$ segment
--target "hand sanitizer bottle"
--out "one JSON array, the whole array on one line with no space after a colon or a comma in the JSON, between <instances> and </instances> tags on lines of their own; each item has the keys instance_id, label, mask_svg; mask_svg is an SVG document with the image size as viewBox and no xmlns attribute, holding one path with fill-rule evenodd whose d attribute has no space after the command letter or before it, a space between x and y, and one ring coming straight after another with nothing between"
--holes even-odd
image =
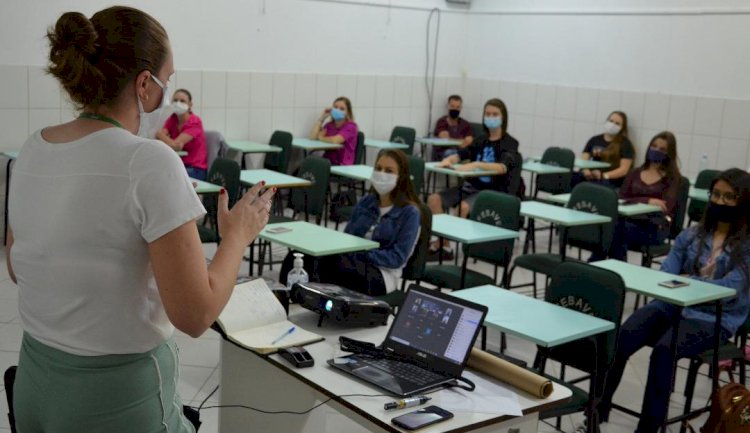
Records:
<instances>
[{"instance_id":1,"label":"hand sanitizer bottle","mask_svg":"<svg viewBox=\"0 0 750 433\"><path fill-rule=\"evenodd\" d=\"M306 283L310 280L307 273L303 267L303 253L294 253L295 258L293 264L293 269L290 270L287 276L287 287L291 290L293 285L297 283Z\"/></svg>"}]
</instances>

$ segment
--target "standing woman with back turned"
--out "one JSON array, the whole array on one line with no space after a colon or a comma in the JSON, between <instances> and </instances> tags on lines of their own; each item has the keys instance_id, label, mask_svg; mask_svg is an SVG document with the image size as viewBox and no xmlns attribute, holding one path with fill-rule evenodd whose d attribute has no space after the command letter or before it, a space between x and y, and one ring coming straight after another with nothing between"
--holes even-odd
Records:
<instances>
[{"instance_id":1,"label":"standing woman with back turned","mask_svg":"<svg viewBox=\"0 0 750 433\"><path fill-rule=\"evenodd\" d=\"M129 7L110 7L88 18L77 12L64 13L47 33L51 46L48 69L82 112L74 121L36 131L25 143L16 162L9 198L10 218L6 262L11 279L19 285L19 308L24 332L15 386L14 410L19 433L141 432L194 432L191 424L182 414L182 405L176 391L179 363L173 335L174 327L197 338L214 322L230 297L245 248L266 225L273 189L260 194L260 184L251 190L228 211L226 192L220 193L218 218L222 241L211 264L206 266L195 220L206 214L175 151L151 138L162 124L160 111L168 97L168 83L173 71L172 53L165 30L153 17Z\"/></svg>"}]
</instances>

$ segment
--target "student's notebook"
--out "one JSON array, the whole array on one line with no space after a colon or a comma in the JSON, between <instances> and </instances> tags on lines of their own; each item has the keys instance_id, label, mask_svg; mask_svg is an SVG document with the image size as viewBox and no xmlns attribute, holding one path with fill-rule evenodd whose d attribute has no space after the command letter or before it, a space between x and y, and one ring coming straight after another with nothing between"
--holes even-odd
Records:
<instances>
[{"instance_id":1,"label":"student's notebook","mask_svg":"<svg viewBox=\"0 0 750 433\"><path fill-rule=\"evenodd\" d=\"M304 345L323 340L320 335L307 331L288 321L284 309L262 278L236 285L229 301L217 320L228 339L243 347L261 354L267 354L274 353L280 349L288 347ZM293 333L288 331L294 327Z\"/></svg>"}]
</instances>

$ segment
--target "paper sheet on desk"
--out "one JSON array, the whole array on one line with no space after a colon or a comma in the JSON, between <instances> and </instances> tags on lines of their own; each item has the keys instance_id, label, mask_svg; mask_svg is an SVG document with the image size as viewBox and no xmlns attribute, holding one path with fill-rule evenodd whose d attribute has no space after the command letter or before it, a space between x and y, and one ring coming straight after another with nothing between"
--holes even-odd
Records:
<instances>
[{"instance_id":1,"label":"paper sheet on desk","mask_svg":"<svg viewBox=\"0 0 750 433\"><path fill-rule=\"evenodd\" d=\"M452 412L470 412L502 415L523 416L517 395L513 390L502 387L479 376L469 371L464 370L463 376L472 381L476 386L475 391L469 391L455 387L447 389L430 395L434 398L430 403Z\"/></svg>"}]
</instances>

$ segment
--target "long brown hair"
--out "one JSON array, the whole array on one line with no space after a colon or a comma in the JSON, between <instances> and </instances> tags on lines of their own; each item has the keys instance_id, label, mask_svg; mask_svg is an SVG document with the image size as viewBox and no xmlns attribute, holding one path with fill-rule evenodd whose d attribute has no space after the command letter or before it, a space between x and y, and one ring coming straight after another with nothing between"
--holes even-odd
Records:
<instances>
[{"instance_id":1,"label":"long brown hair","mask_svg":"<svg viewBox=\"0 0 750 433\"><path fill-rule=\"evenodd\" d=\"M163 26L151 16L139 10L129 7L115 6L97 12L90 19L78 12L68 12L59 17L54 27L48 30L47 35L50 45L48 72L58 80L78 109L86 107L94 109L100 106L109 106L114 103L128 84L141 72L146 70L154 74L161 69L169 53L169 41Z\"/></svg>"},{"instance_id":2,"label":"long brown hair","mask_svg":"<svg viewBox=\"0 0 750 433\"><path fill-rule=\"evenodd\" d=\"M628 138L628 122L627 115L621 111L612 111L607 118L608 121L612 115L617 114L623 119L621 128L618 134L615 135L613 139L609 144L602 152L601 160L610 163L612 169L616 169L619 165L621 157L621 149L623 141Z\"/></svg>"},{"instance_id":3,"label":"long brown hair","mask_svg":"<svg viewBox=\"0 0 750 433\"><path fill-rule=\"evenodd\" d=\"M422 211L422 203L415 189L411 176L408 159L405 153L398 149L383 149L377 154L376 162L383 157L388 157L394 160L398 166L398 179L395 188L390 192L390 197L395 206L402 207L410 205L414 206L420 211L421 223L421 227L426 227L429 222L426 216ZM375 190L371 188L372 193L377 194Z\"/></svg>"}]
</instances>

